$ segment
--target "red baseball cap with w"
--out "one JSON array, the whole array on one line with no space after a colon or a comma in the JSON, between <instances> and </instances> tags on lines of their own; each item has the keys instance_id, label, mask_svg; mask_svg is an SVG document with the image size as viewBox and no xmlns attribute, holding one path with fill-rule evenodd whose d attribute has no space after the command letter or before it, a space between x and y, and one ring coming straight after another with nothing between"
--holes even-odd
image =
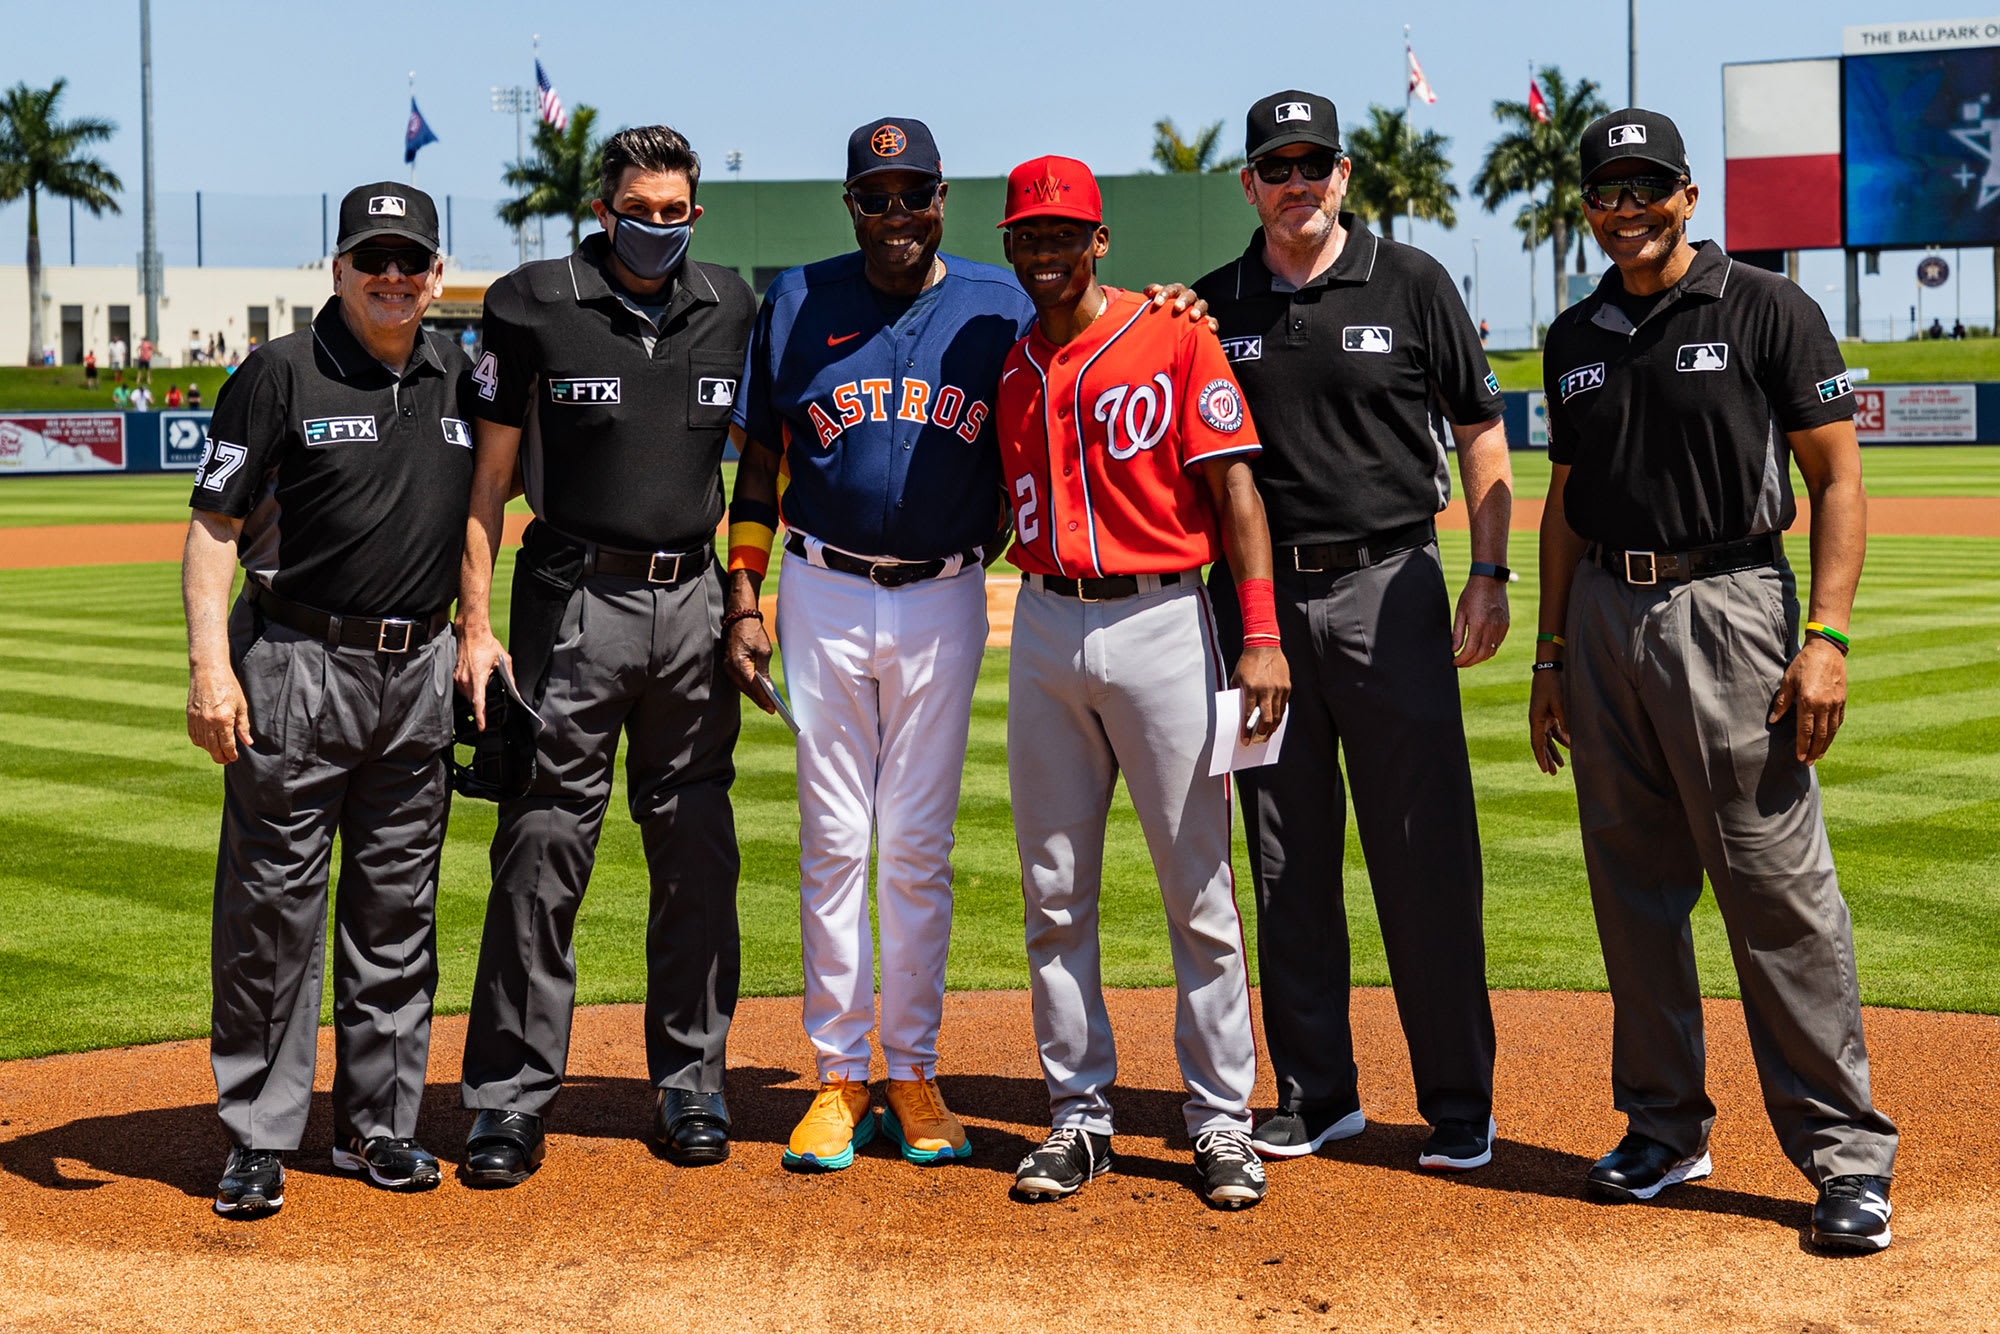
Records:
<instances>
[{"instance_id":1,"label":"red baseball cap with w","mask_svg":"<svg viewBox=\"0 0 2000 1334\"><path fill-rule=\"evenodd\" d=\"M1019 165L1010 172L1005 195L1005 215L998 225L1004 228L1023 218L1035 216L1063 217L1098 223L1103 219L1099 186L1089 168L1079 160L1058 156L1044 156Z\"/></svg>"}]
</instances>

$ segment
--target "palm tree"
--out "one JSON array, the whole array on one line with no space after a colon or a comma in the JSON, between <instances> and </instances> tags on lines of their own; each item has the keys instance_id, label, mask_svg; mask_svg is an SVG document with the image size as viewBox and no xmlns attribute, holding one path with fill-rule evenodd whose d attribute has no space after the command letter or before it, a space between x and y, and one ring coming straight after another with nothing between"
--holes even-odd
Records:
<instances>
[{"instance_id":1,"label":"palm tree","mask_svg":"<svg viewBox=\"0 0 2000 1334\"><path fill-rule=\"evenodd\" d=\"M536 126L530 158L510 164L503 173L503 183L519 191L517 198L503 202L497 210L500 220L517 229L534 217L564 218L568 225L572 249L578 244L580 224L592 216L591 202L599 196L601 140L591 134L598 110L581 104L574 108L566 130L545 122Z\"/></svg>"},{"instance_id":2,"label":"palm tree","mask_svg":"<svg viewBox=\"0 0 2000 1334\"><path fill-rule=\"evenodd\" d=\"M1611 109L1598 94L1599 85L1587 78L1570 85L1555 65L1541 67L1538 78L1546 99L1549 119L1546 123L1534 119L1525 101L1497 100L1493 105L1494 118L1508 128L1490 147L1471 188L1489 213L1515 195L1527 195L1531 204L1515 223L1526 232L1532 217L1534 231L1550 241L1554 254L1553 277L1557 312L1565 305L1563 268L1572 236L1580 240L1583 217L1580 195L1578 147L1584 128ZM1584 257L1579 243L1579 273ZM1530 249L1539 238L1530 233Z\"/></svg>"},{"instance_id":3,"label":"palm tree","mask_svg":"<svg viewBox=\"0 0 2000 1334\"><path fill-rule=\"evenodd\" d=\"M1152 158L1162 172L1170 174L1193 174L1235 171L1245 165L1242 156L1216 160L1224 121L1218 120L1200 130L1192 141L1184 139L1171 118L1163 118L1155 123Z\"/></svg>"},{"instance_id":4,"label":"palm tree","mask_svg":"<svg viewBox=\"0 0 2000 1334\"><path fill-rule=\"evenodd\" d=\"M0 96L0 205L25 196L28 203L26 262L29 288L29 365L38 364L43 347L38 200L40 193L81 204L93 217L121 211L113 196L123 184L98 158L78 153L85 145L110 139L116 130L115 122L99 118L57 120L57 108L67 81L59 78L48 89L36 89L22 82Z\"/></svg>"},{"instance_id":5,"label":"palm tree","mask_svg":"<svg viewBox=\"0 0 2000 1334\"><path fill-rule=\"evenodd\" d=\"M1348 207L1361 218L1378 222L1384 235L1391 235L1394 218L1410 214L1451 228L1456 225L1455 205L1460 191L1450 182L1449 138L1431 130L1411 138L1405 112L1376 104L1369 107L1369 123L1347 131L1349 149L1357 161L1347 196Z\"/></svg>"}]
</instances>

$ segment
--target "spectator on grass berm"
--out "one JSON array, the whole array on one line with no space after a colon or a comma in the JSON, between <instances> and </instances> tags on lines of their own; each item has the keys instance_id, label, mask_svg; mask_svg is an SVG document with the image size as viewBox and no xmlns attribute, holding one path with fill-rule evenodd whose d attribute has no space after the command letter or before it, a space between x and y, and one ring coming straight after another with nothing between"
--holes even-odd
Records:
<instances>
[{"instance_id":1,"label":"spectator on grass berm","mask_svg":"<svg viewBox=\"0 0 2000 1334\"><path fill-rule=\"evenodd\" d=\"M1935 317L1925 332L1925 338L1932 340L1942 340L1945 336L1945 331L1941 323L1941 319Z\"/></svg>"},{"instance_id":2,"label":"spectator on grass berm","mask_svg":"<svg viewBox=\"0 0 2000 1334\"><path fill-rule=\"evenodd\" d=\"M177 383L171 383L164 404L167 409L177 409L181 407L183 400L181 391Z\"/></svg>"},{"instance_id":3,"label":"spectator on grass berm","mask_svg":"<svg viewBox=\"0 0 2000 1334\"><path fill-rule=\"evenodd\" d=\"M191 410L198 410L202 408L202 391L199 382L191 381L187 390L186 407Z\"/></svg>"},{"instance_id":4,"label":"spectator on grass berm","mask_svg":"<svg viewBox=\"0 0 2000 1334\"><path fill-rule=\"evenodd\" d=\"M204 349L199 330L195 329L190 331L188 342L188 355L186 364L191 367L201 363Z\"/></svg>"},{"instance_id":5,"label":"spectator on grass berm","mask_svg":"<svg viewBox=\"0 0 2000 1334\"><path fill-rule=\"evenodd\" d=\"M1628 108L1595 121L1581 139L1582 201L1597 241L1615 265L1594 294L1556 317L1544 353L1552 475L1541 527L1541 613L1529 720L1533 755L1548 774L1563 765L1552 741L1570 746L1591 895L1616 1012L1612 1053L1613 1099L1630 1132L1586 1174L1590 1190L1613 1200L1638 1200L1711 1172L1702 1007L1688 919L1708 875L1730 941L1767 1111L1785 1154L1819 1190L1810 1235L1823 1246L1871 1252L1887 1246L1897 1129L1872 1103L1849 914L1839 891L1813 766L1833 742L1845 716L1848 619L1865 549L1865 502L1849 375L1819 306L1795 285L1686 237L1698 198L1677 127L1659 113ZM1795 518L1789 464L1795 462L1811 496L1811 606L1801 642L1797 586L1780 536Z\"/></svg>"},{"instance_id":6,"label":"spectator on grass berm","mask_svg":"<svg viewBox=\"0 0 2000 1334\"><path fill-rule=\"evenodd\" d=\"M128 344L124 338L113 338L110 342L108 348L108 356L110 367L115 371L122 373L125 368L128 354Z\"/></svg>"},{"instance_id":7,"label":"spectator on grass berm","mask_svg":"<svg viewBox=\"0 0 2000 1334\"><path fill-rule=\"evenodd\" d=\"M332 297L308 328L273 340L223 386L195 484L183 577L190 647L189 737L226 768L212 948L212 1054L220 1117L232 1146L214 1207L226 1216L259 1216L283 1204L283 1153L299 1148L311 1105L327 916L328 858L336 832L343 848L334 929L333 1164L389 1188L422 1189L439 1183L438 1161L415 1141L436 982L434 904L449 798L444 750L453 738L455 640L447 633L472 479L470 368L443 337L421 333L420 318L441 289L435 205L427 194L398 183L359 186L342 200ZM248 576L232 611L227 598L239 562Z\"/></svg>"},{"instance_id":8,"label":"spectator on grass berm","mask_svg":"<svg viewBox=\"0 0 2000 1334\"><path fill-rule=\"evenodd\" d=\"M720 658L725 587L712 542L724 512L720 471L731 410L755 312L755 297L734 270L689 259L701 163L683 136L664 125L623 130L605 143L594 215L605 230L588 236L572 255L525 265L487 290L482 325L486 348L476 368L477 469L461 579L459 686L482 712L488 675L506 669L543 720L535 783L526 796L502 803L492 850L493 875L465 1045L462 1102L475 1111L463 1174L475 1186L521 1183L543 1157L543 1123L564 1082L576 985L572 930L590 879L621 732L627 743L628 810L640 829L651 880L644 1021L648 1081L656 1091L650 1132L672 1162L718 1164L729 1155L724 1051L739 985L738 852L730 794L741 705ZM534 514L515 566L508 656L494 637L489 611L493 570L518 464Z\"/></svg>"},{"instance_id":9,"label":"spectator on grass berm","mask_svg":"<svg viewBox=\"0 0 2000 1334\"><path fill-rule=\"evenodd\" d=\"M136 360L137 379L139 383L150 384L151 363L154 355L154 344L148 339L142 338L137 347Z\"/></svg>"},{"instance_id":10,"label":"spectator on grass berm","mask_svg":"<svg viewBox=\"0 0 2000 1334\"><path fill-rule=\"evenodd\" d=\"M97 387L99 382L97 357L94 349L85 353L84 364L84 388L93 389Z\"/></svg>"},{"instance_id":11,"label":"spectator on grass berm","mask_svg":"<svg viewBox=\"0 0 2000 1334\"><path fill-rule=\"evenodd\" d=\"M1966 328L1961 320L1955 318L1949 337L1955 341L1964 340L1967 336Z\"/></svg>"},{"instance_id":12,"label":"spectator on grass berm","mask_svg":"<svg viewBox=\"0 0 2000 1334\"><path fill-rule=\"evenodd\" d=\"M1275 558L1277 616L1293 683L1290 727L1277 762L1238 775L1256 897L1264 1027L1280 1104L1253 1136L1265 1157L1299 1157L1365 1128L1349 1016L1349 954L1342 871L1345 842L1344 760L1421 1112L1432 1128L1417 1164L1433 1171L1479 1168L1491 1159L1494 1033L1486 986L1481 845L1456 671L1487 661L1506 638L1511 475L1499 390L1452 278L1424 252L1373 234L1343 205L1352 174L1332 101L1315 93L1286 90L1249 109L1243 190L1262 221L1243 257L1200 281L1265 448L1251 466L1267 510ZM1452 612L1434 521L1449 494L1448 426L1470 517L1472 562ZM1209 578L1225 655L1233 663L1245 644L1234 573L1220 561Z\"/></svg>"},{"instance_id":13,"label":"spectator on grass berm","mask_svg":"<svg viewBox=\"0 0 2000 1334\"><path fill-rule=\"evenodd\" d=\"M132 388L130 396L130 404L131 410L144 412L152 409L153 399L149 388L143 383L138 383Z\"/></svg>"},{"instance_id":14,"label":"spectator on grass berm","mask_svg":"<svg viewBox=\"0 0 2000 1334\"><path fill-rule=\"evenodd\" d=\"M120 410L130 409L132 393L122 382L114 384L112 392L113 405Z\"/></svg>"}]
</instances>

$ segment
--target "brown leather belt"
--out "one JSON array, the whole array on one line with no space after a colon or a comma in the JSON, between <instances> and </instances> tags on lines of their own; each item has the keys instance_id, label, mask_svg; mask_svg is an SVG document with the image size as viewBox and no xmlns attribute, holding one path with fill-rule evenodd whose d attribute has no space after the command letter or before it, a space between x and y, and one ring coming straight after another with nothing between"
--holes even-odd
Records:
<instances>
[{"instance_id":1,"label":"brown leather belt","mask_svg":"<svg viewBox=\"0 0 2000 1334\"><path fill-rule=\"evenodd\" d=\"M1684 581L1776 565L1784 560L1781 535L1766 534L1740 541L1707 546L1679 552L1620 551L1593 542L1586 558L1630 585L1644 587L1667 581Z\"/></svg>"}]
</instances>

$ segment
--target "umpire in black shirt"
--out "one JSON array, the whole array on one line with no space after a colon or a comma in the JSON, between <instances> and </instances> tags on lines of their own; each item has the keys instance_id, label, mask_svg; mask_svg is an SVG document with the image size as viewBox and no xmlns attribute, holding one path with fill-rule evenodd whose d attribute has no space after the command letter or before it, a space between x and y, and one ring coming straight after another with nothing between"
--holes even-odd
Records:
<instances>
[{"instance_id":1,"label":"umpire in black shirt","mask_svg":"<svg viewBox=\"0 0 2000 1334\"><path fill-rule=\"evenodd\" d=\"M1479 835L1455 671L1490 658L1508 630L1505 562L1512 487L1500 398L1473 325L1448 274L1423 252L1374 235L1341 208L1350 174L1332 102L1315 94L1287 90L1250 108L1243 187L1263 223L1242 258L1199 281L1265 445L1253 468L1272 528L1279 624L1294 683L1289 732L1278 762L1239 774L1257 899L1264 1024L1281 1106L1252 1136L1265 1157L1296 1157L1363 1130L1348 1008L1349 949L1340 875L1345 844L1343 753L1420 1108L1433 1129L1417 1160L1423 1168L1464 1171L1490 1161L1494 1037L1485 977ZM1471 524L1472 567L1453 617L1433 526L1451 491L1446 439L1455 441ZM1210 585L1226 650L1240 652L1242 630L1232 576L1218 564Z\"/></svg>"},{"instance_id":2,"label":"umpire in black shirt","mask_svg":"<svg viewBox=\"0 0 2000 1334\"><path fill-rule=\"evenodd\" d=\"M236 1217L272 1212L283 1203L282 1153L300 1146L313 1087L326 925L328 858L337 832L343 854L334 915L335 1165L391 1187L426 1188L439 1183L438 1161L414 1142L437 975L433 913L449 797L443 751L452 736L454 640L445 630L457 580L472 470L469 363L446 338L421 332L420 319L442 283L435 208L428 195L402 184L357 187L343 199L331 299L310 326L253 351L219 394L194 492L183 574L190 656L189 737L226 768L212 940L212 1055L220 1115L233 1147L214 1207ZM248 576L232 612L227 599L238 561Z\"/></svg>"},{"instance_id":3,"label":"umpire in black shirt","mask_svg":"<svg viewBox=\"0 0 2000 1334\"><path fill-rule=\"evenodd\" d=\"M1793 283L1686 239L1698 198L1677 128L1661 114L1631 108L1600 119L1583 132L1580 169L1587 219L1615 266L1593 295L1556 318L1544 353L1552 472L1541 532L1542 611L1530 719L1532 747L1545 772L1562 765L1550 739L1573 745L1577 797L1594 910L1615 1007L1611 1082L1630 1133L1587 1173L1592 1191L1616 1200L1642 1199L1711 1171L1702 1012L1689 920L1707 874L1728 934L1768 1114L1786 1154L1819 1189L1812 1234L1820 1244L1869 1252L1887 1246L1896 1128L1872 1104L1849 914L1839 891L1813 767L1840 729L1846 698L1847 623L1865 549L1865 501L1848 374L1820 307ZM1796 518L1788 465L1794 459L1811 495L1812 610L1804 628L1781 534Z\"/></svg>"},{"instance_id":4,"label":"umpire in black shirt","mask_svg":"<svg viewBox=\"0 0 2000 1334\"><path fill-rule=\"evenodd\" d=\"M640 827L651 878L644 1019L649 1079L658 1091L652 1133L672 1160L692 1166L726 1159L725 1043L739 985L738 854L730 797L740 698L720 662L725 586L712 544L724 512L720 465L756 303L734 270L687 259L700 161L677 131L656 125L618 132L604 146L597 232L568 257L525 265L488 290L476 395L477 468L462 578L460 686L482 711L486 678L505 657L490 628L489 597L503 514L518 464L534 514L514 574L510 620L511 672L544 721L535 783L525 797L502 804L492 855L493 876L465 1053L463 1100L477 1110L465 1172L472 1184L503 1186L523 1181L543 1155L542 1121L564 1078L575 990L573 923L590 877L621 732L625 735L629 813Z\"/></svg>"}]
</instances>

